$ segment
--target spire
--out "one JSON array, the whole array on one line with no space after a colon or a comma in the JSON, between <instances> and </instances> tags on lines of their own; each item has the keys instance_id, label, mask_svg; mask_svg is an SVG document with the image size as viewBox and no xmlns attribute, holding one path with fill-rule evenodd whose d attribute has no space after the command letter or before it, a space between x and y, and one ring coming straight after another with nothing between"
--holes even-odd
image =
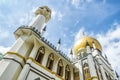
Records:
<instances>
[{"instance_id":1,"label":"spire","mask_svg":"<svg viewBox=\"0 0 120 80\"><path fill-rule=\"evenodd\" d=\"M106 55L105 53L105 58L108 59Z\"/></svg>"},{"instance_id":2,"label":"spire","mask_svg":"<svg viewBox=\"0 0 120 80\"><path fill-rule=\"evenodd\" d=\"M41 34L42 37L46 31L46 27L48 26L46 26L42 29Z\"/></svg>"},{"instance_id":3,"label":"spire","mask_svg":"<svg viewBox=\"0 0 120 80\"><path fill-rule=\"evenodd\" d=\"M69 56L71 61L73 61L73 53L71 48L70 53L70 55Z\"/></svg>"},{"instance_id":4,"label":"spire","mask_svg":"<svg viewBox=\"0 0 120 80\"><path fill-rule=\"evenodd\" d=\"M61 38L60 40L59 38L57 46L57 50L59 51L61 42Z\"/></svg>"},{"instance_id":5,"label":"spire","mask_svg":"<svg viewBox=\"0 0 120 80\"><path fill-rule=\"evenodd\" d=\"M82 34L83 38L85 35L85 33L83 31Z\"/></svg>"},{"instance_id":6,"label":"spire","mask_svg":"<svg viewBox=\"0 0 120 80\"><path fill-rule=\"evenodd\" d=\"M72 49L71 48L70 55L73 55Z\"/></svg>"},{"instance_id":7,"label":"spire","mask_svg":"<svg viewBox=\"0 0 120 80\"><path fill-rule=\"evenodd\" d=\"M83 36L85 36L85 33L83 31Z\"/></svg>"},{"instance_id":8,"label":"spire","mask_svg":"<svg viewBox=\"0 0 120 80\"><path fill-rule=\"evenodd\" d=\"M59 39L58 42L58 44L61 44L61 39Z\"/></svg>"},{"instance_id":9,"label":"spire","mask_svg":"<svg viewBox=\"0 0 120 80\"><path fill-rule=\"evenodd\" d=\"M46 25L43 29L43 31L46 31Z\"/></svg>"},{"instance_id":10,"label":"spire","mask_svg":"<svg viewBox=\"0 0 120 80\"><path fill-rule=\"evenodd\" d=\"M117 72L115 70L116 77L119 78L119 76Z\"/></svg>"}]
</instances>

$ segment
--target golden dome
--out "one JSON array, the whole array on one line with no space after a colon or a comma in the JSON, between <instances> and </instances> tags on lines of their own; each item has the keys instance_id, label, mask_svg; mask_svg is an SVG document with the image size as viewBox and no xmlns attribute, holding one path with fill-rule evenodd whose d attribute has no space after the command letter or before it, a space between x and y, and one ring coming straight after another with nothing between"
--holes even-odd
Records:
<instances>
[{"instance_id":1,"label":"golden dome","mask_svg":"<svg viewBox=\"0 0 120 80\"><path fill-rule=\"evenodd\" d=\"M99 42L97 42L99 41L94 38L87 36L83 36L81 39L75 42L73 50L75 55L77 55L78 51L81 50L86 50L86 41L87 41L90 47L93 48L92 42L94 41L94 42L96 49L100 50L101 52L102 48Z\"/></svg>"}]
</instances>

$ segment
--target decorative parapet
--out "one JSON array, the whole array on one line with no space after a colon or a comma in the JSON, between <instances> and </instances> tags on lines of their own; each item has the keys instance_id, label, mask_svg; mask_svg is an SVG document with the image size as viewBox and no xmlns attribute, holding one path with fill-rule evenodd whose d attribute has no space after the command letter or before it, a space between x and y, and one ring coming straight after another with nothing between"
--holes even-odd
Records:
<instances>
[{"instance_id":1,"label":"decorative parapet","mask_svg":"<svg viewBox=\"0 0 120 80\"><path fill-rule=\"evenodd\" d=\"M54 45L44 37L42 35L41 37L41 32L40 32L34 27L29 27L24 25L22 26L21 26L17 29L24 28L22 29L26 28L24 29L30 29L31 30L39 36L39 40L40 39L45 43L51 48L62 56L68 61L71 62L68 56L60 50L61 51L58 51L55 45Z\"/></svg>"}]
</instances>

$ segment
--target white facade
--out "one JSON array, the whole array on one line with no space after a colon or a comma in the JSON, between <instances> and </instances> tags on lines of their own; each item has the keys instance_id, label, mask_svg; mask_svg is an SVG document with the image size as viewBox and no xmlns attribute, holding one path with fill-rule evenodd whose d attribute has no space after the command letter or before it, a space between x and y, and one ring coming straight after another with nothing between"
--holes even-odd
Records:
<instances>
[{"instance_id":1,"label":"white facade","mask_svg":"<svg viewBox=\"0 0 120 80\"><path fill-rule=\"evenodd\" d=\"M17 29L14 34L16 39L16 41L13 45L11 49L5 54L3 58L0 62L0 80L113 80L117 79L113 70L110 64L106 58L102 56L102 52L101 52L95 48L95 46L92 48L91 49L89 45L86 45L86 52L79 51L77 57L75 58L73 58L73 54L71 54L72 59L70 59L66 56L59 50L60 44L58 44L57 48L48 41L43 37L42 37L40 33L42 33L41 30L43 28L46 21L49 17L48 15L43 15L49 12L48 9L49 11L48 7L44 6L46 7L39 7L42 8L39 10L44 12L43 13L38 11L37 13L39 13L36 17L29 25L30 26L23 26ZM42 10L41 9L44 9L44 11Z\"/></svg>"}]
</instances>

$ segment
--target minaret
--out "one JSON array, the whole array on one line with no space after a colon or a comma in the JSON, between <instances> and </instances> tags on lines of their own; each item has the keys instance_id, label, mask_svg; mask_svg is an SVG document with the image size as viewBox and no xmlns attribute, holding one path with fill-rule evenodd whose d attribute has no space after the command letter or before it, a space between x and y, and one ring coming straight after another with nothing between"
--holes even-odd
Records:
<instances>
[{"instance_id":1,"label":"minaret","mask_svg":"<svg viewBox=\"0 0 120 80\"><path fill-rule=\"evenodd\" d=\"M43 7L39 7L36 11L35 14L35 18L32 20L28 26L32 28L35 27L40 33L41 31L41 30L44 26L49 20L51 17L51 10L46 6L41 6Z\"/></svg>"},{"instance_id":2,"label":"minaret","mask_svg":"<svg viewBox=\"0 0 120 80\"><path fill-rule=\"evenodd\" d=\"M41 32L41 30L44 26L49 20L51 17L51 11L47 6L44 6L40 7L36 10L35 15L36 15L34 19L32 21L28 26L29 27L21 27L17 29L14 33L16 40L15 42L9 51L7 52L6 53L3 58L0 62L0 80L19 80L24 80L24 77L21 79L21 77L18 79L19 76L21 72L26 71L25 74L21 75L24 76L25 76L27 72L29 69L29 65L26 64L28 58L30 55L33 59L34 58L36 54L35 54L37 50L38 43L37 38L38 40L39 36L33 29L33 28L40 32Z\"/></svg>"},{"instance_id":3,"label":"minaret","mask_svg":"<svg viewBox=\"0 0 120 80\"><path fill-rule=\"evenodd\" d=\"M115 72L116 79L114 80L120 80L120 77L116 71Z\"/></svg>"}]
</instances>

